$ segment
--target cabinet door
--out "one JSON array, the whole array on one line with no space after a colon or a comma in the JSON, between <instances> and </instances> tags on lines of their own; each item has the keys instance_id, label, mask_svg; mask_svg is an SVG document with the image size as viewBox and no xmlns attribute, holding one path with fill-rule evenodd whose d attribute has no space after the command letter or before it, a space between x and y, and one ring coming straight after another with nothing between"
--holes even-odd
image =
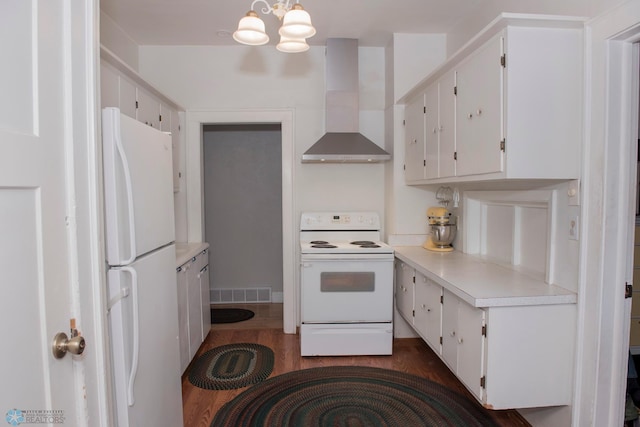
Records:
<instances>
[{"instance_id":1,"label":"cabinet door","mask_svg":"<svg viewBox=\"0 0 640 427\"><path fill-rule=\"evenodd\" d=\"M424 95L420 95L405 106L405 181L412 181L424 179L425 163L425 154L424 150L425 136L425 130Z\"/></svg>"},{"instance_id":2,"label":"cabinet door","mask_svg":"<svg viewBox=\"0 0 640 427\"><path fill-rule=\"evenodd\" d=\"M101 96L101 108L110 107L114 107L119 108L119 76L117 71L103 61L101 61L100 74Z\"/></svg>"},{"instance_id":3,"label":"cabinet door","mask_svg":"<svg viewBox=\"0 0 640 427\"><path fill-rule=\"evenodd\" d=\"M208 250L204 250L199 257L200 257L205 265L200 269L199 276L201 294L202 314L202 341L205 340L211 328L211 315L210 311L211 307L210 302L209 268L208 257Z\"/></svg>"},{"instance_id":4,"label":"cabinet door","mask_svg":"<svg viewBox=\"0 0 640 427\"><path fill-rule=\"evenodd\" d=\"M439 85L436 83L428 87L424 95L425 103L424 113L425 119L425 150L425 164L424 177L428 179L436 178L440 176L439 171L439 135L440 131L439 106Z\"/></svg>"},{"instance_id":5,"label":"cabinet door","mask_svg":"<svg viewBox=\"0 0 640 427\"><path fill-rule=\"evenodd\" d=\"M134 83L130 80L122 75L119 75L119 106L121 113L129 117L136 119L137 104L136 97L136 87Z\"/></svg>"},{"instance_id":6,"label":"cabinet door","mask_svg":"<svg viewBox=\"0 0 640 427\"><path fill-rule=\"evenodd\" d=\"M189 341L188 307L188 299L187 272L190 264L188 263L177 269L177 290L178 312L178 333L181 372L184 372L190 362Z\"/></svg>"},{"instance_id":7,"label":"cabinet door","mask_svg":"<svg viewBox=\"0 0 640 427\"><path fill-rule=\"evenodd\" d=\"M442 296L442 287L430 280L420 273L416 272L415 281L415 308L414 327L438 354L440 353L440 342L442 321L441 317L442 313L441 294Z\"/></svg>"},{"instance_id":8,"label":"cabinet door","mask_svg":"<svg viewBox=\"0 0 640 427\"><path fill-rule=\"evenodd\" d=\"M180 167L181 163L180 147L182 142L181 130L181 126L180 122L181 118L177 111L172 111L171 118L171 125L173 160L173 176L174 192L180 191L180 185L181 171Z\"/></svg>"},{"instance_id":9,"label":"cabinet door","mask_svg":"<svg viewBox=\"0 0 640 427\"><path fill-rule=\"evenodd\" d=\"M439 177L453 177L456 173L454 155L456 150L455 135L455 98L454 91L456 75L454 71L450 71L441 78L439 82Z\"/></svg>"},{"instance_id":10,"label":"cabinet door","mask_svg":"<svg viewBox=\"0 0 640 427\"><path fill-rule=\"evenodd\" d=\"M396 290L395 294L396 298L396 307L400 313L410 325L413 325L413 292L414 284L413 286L414 269L402 262L397 262L396 267Z\"/></svg>"},{"instance_id":11,"label":"cabinet door","mask_svg":"<svg viewBox=\"0 0 640 427\"><path fill-rule=\"evenodd\" d=\"M444 361L454 373L456 373L457 365L458 342L457 341L458 317L458 311L459 299L449 291L443 288L442 319L442 357Z\"/></svg>"},{"instance_id":12,"label":"cabinet door","mask_svg":"<svg viewBox=\"0 0 640 427\"><path fill-rule=\"evenodd\" d=\"M199 347L202 342L202 310L200 281L198 276L199 270L193 264L192 267L187 270L188 304L189 345L189 350L190 360L193 358ZM190 262L195 265L196 258L194 257Z\"/></svg>"},{"instance_id":13,"label":"cabinet door","mask_svg":"<svg viewBox=\"0 0 640 427\"><path fill-rule=\"evenodd\" d=\"M500 147L500 143L503 138L503 80L504 70L501 64L501 58L503 50L503 35L499 34L476 51L458 67L456 78L457 91L456 108L456 143L457 157L456 172L458 176L491 173L503 171L503 153Z\"/></svg>"},{"instance_id":14,"label":"cabinet door","mask_svg":"<svg viewBox=\"0 0 640 427\"><path fill-rule=\"evenodd\" d=\"M137 87L137 120L155 128L160 130L160 116L161 112L160 103L157 99L143 89Z\"/></svg>"},{"instance_id":15,"label":"cabinet door","mask_svg":"<svg viewBox=\"0 0 640 427\"><path fill-rule=\"evenodd\" d=\"M173 114L177 115L177 113L173 111L173 109L166 104L161 102L160 107L159 119L160 117L159 125L159 129L164 132L172 132L172 126ZM177 116L176 119L177 121Z\"/></svg>"},{"instance_id":16,"label":"cabinet door","mask_svg":"<svg viewBox=\"0 0 640 427\"><path fill-rule=\"evenodd\" d=\"M456 373L458 377L469 389L474 394L480 399L482 396L482 392L481 379L484 374L484 344L485 342L482 328L484 324L484 310L472 306L460 300L458 307L458 316L457 339L458 344L457 355L457 368Z\"/></svg>"}]
</instances>

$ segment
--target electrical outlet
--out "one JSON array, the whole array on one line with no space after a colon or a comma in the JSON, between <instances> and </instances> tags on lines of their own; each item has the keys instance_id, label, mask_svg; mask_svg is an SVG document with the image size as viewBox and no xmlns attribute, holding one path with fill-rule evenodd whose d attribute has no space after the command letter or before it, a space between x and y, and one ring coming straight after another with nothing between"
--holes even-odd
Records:
<instances>
[{"instance_id":1,"label":"electrical outlet","mask_svg":"<svg viewBox=\"0 0 640 427\"><path fill-rule=\"evenodd\" d=\"M569 221L569 238L572 240L576 240L576 242L579 238L579 217L580 216L576 215L572 217L571 217Z\"/></svg>"}]
</instances>

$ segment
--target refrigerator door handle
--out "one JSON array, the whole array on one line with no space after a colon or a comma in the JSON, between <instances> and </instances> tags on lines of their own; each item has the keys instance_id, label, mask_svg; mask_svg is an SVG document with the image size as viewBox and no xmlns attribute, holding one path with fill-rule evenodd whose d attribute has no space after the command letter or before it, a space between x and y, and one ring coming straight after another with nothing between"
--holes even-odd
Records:
<instances>
[{"instance_id":1,"label":"refrigerator door handle","mask_svg":"<svg viewBox=\"0 0 640 427\"><path fill-rule=\"evenodd\" d=\"M137 273L135 269L130 267L121 267L120 270L128 272L132 276L131 290L133 317L133 346L131 366L131 370L129 374L129 378L127 392L128 405L133 406L135 402L134 387L138 367L139 353L139 318L138 295L138 288Z\"/></svg>"},{"instance_id":2,"label":"refrigerator door handle","mask_svg":"<svg viewBox=\"0 0 640 427\"><path fill-rule=\"evenodd\" d=\"M133 199L133 191L130 170L126 154L122 142L120 132L114 132L115 143L119 157L122 161L128 207L129 231L130 257L127 259L120 262L123 264L129 264L135 260L136 256L136 245L135 238L136 234L135 229L135 219ZM120 129L120 115L118 114L113 117L117 120L117 128Z\"/></svg>"}]
</instances>

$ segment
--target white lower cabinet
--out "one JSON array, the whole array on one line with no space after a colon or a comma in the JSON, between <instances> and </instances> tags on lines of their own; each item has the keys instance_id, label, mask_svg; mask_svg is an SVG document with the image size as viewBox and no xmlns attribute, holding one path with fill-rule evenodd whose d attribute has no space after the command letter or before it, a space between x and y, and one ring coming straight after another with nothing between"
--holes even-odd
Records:
<instances>
[{"instance_id":1,"label":"white lower cabinet","mask_svg":"<svg viewBox=\"0 0 640 427\"><path fill-rule=\"evenodd\" d=\"M187 273L190 262L177 268L177 290L178 312L178 326L179 338L180 362L181 372L184 372L190 361L189 346L189 337L188 306L188 296Z\"/></svg>"},{"instance_id":2,"label":"white lower cabinet","mask_svg":"<svg viewBox=\"0 0 640 427\"><path fill-rule=\"evenodd\" d=\"M485 311L471 306L463 301L447 290L443 290L443 312L447 314L443 319L443 354L447 357L445 361L462 382L476 397L482 401L482 390L484 382L483 358L485 342Z\"/></svg>"},{"instance_id":3,"label":"white lower cabinet","mask_svg":"<svg viewBox=\"0 0 640 427\"><path fill-rule=\"evenodd\" d=\"M475 307L463 300L446 287L419 271L417 267L396 258L396 307L414 329L442 359L450 369L484 407L491 409L511 409L569 405L571 401L573 377L574 340L576 322L576 304L551 304Z\"/></svg>"},{"instance_id":4,"label":"white lower cabinet","mask_svg":"<svg viewBox=\"0 0 640 427\"><path fill-rule=\"evenodd\" d=\"M413 294L414 290L414 269L407 264L396 260L396 274L395 291L396 307L401 315L409 324L413 326L413 306L414 298Z\"/></svg>"},{"instance_id":5,"label":"white lower cabinet","mask_svg":"<svg viewBox=\"0 0 640 427\"><path fill-rule=\"evenodd\" d=\"M205 340L211 328L211 314L209 280L209 270L208 257L205 256L207 264L199 270L199 278L201 297L202 311L201 309L202 319L202 341Z\"/></svg>"},{"instance_id":6,"label":"white lower cabinet","mask_svg":"<svg viewBox=\"0 0 640 427\"><path fill-rule=\"evenodd\" d=\"M182 373L186 369L210 330L209 290L208 269L208 250L205 249L189 261L177 268L177 283L179 331L180 362Z\"/></svg>"},{"instance_id":7,"label":"white lower cabinet","mask_svg":"<svg viewBox=\"0 0 640 427\"><path fill-rule=\"evenodd\" d=\"M439 354L441 350L442 324L442 305L441 301L442 295L442 287L417 271L415 277L414 300L415 298L414 324L414 328L425 341Z\"/></svg>"}]
</instances>

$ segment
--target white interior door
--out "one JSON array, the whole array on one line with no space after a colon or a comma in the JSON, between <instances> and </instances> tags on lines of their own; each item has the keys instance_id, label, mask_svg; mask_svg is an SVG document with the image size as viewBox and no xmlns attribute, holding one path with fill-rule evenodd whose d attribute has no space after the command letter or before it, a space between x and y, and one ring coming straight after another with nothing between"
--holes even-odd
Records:
<instances>
[{"instance_id":1,"label":"white interior door","mask_svg":"<svg viewBox=\"0 0 640 427\"><path fill-rule=\"evenodd\" d=\"M73 96L83 95L72 91L78 81L85 83L89 77L85 69L73 63L79 50L86 47L85 40L71 32L77 23L93 25L86 17L96 3L74 4L67 0L3 0L0 4L0 49L4 64L0 69L0 229L0 268L3 272L0 299L4 302L0 320L10 344L2 353L3 379L0 388L0 415L11 425L41 422L45 416L49 425L87 425L88 402L94 391L85 389L83 357L53 358L52 339L57 332L70 333L70 319L79 317L79 304L72 290L78 269L76 245L72 238L75 232L75 200L70 200L74 177L69 164L73 161L74 127L72 113ZM83 61L91 53L85 49L81 53Z\"/></svg>"}]
</instances>

